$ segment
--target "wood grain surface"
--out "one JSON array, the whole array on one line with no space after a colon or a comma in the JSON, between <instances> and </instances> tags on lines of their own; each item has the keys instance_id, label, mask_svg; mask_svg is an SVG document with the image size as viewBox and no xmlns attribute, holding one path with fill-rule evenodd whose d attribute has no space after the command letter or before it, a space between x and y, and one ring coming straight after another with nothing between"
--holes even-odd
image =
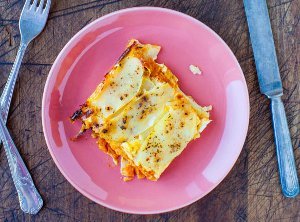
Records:
<instances>
[{"instance_id":1,"label":"wood grain surface","mask_svg":"<svg viewBox=\"0 0 300 222\"><path fill-rule=\"evenodd\" d=\"M269 101L259 93L258 85L254 62L242 0L106 0L53 0L48 23L42 34L31 43L24 58L13 99L8 121L8 127L19 150L32 174L34 180L45 201L45 205L38 215L32 216L24 214L19 208L16 191L13 185L4 151L0 147L0 221L150 221L295 221L300 221L300 197L289 199L283 197L280 190L269 106ZM48 151L43 135L41 119L41 102L44 85L51 66L60 51L73 35L89 23L105 14L121 9L136 6L149 6L149 5L169 8L183 12L196 18L206 24L221 36L233 51L241 65L249 88L251 108L251 113L249 131L243 150L237 162L229 174L221 184L209 194L195 203L182 209L158 215L133 215L117 212L98 205L86 198L74 189L64 178L55 165ZM280 69L283 81L284 91L284 100L299 174L300 160L300 84L300 31L299 27L300 15L300 0L268 0L268 5L275 41ZM3 88L13 63L20 40L18 21L24 0L0 0L0 93Z\"/></svg>"}]
</instances>

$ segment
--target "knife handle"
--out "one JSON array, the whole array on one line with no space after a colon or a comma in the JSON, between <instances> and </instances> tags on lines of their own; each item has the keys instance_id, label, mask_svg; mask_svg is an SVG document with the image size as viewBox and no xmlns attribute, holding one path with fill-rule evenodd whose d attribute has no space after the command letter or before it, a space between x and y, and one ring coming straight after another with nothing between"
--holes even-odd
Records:
<instances>
[{"instance_id":1,"label":"knife handle","mask_svg":"<svg viewBox=\"0 0 300 222\"><path fill-rule=\"evenodd\" d=\"M284 106L280 96L275 96L270 98L271 100L271 105L273 125L278 164L279 169L280 179L283 194L287 197L296 197L299 193L299 182L298 180L293 151L289 130L286 117Z\"/></svg>"}]
</instances>

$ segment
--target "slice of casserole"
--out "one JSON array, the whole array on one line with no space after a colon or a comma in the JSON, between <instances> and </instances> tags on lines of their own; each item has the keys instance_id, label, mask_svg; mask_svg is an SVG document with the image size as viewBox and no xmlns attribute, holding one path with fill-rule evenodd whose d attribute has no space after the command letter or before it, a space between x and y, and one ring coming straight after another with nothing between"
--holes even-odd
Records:
<instances>
[{"instance_id":1,"label":"slice of casserole","mask_svg":"<svg viewBox=\"0 0 300 222\"><path fill-rule=\"evenodd\" d=\"M160 49L158 45L142 44L136 40L131 40L122 56L88 99L71 117L72 121L79 119L83 122L79 135L88 129L92 130L93 137L97 139L99 148L113 158L115 164L121 163L121 173L126 181L133 179L136 174L138 178L145 178L156 181L168 166L185 148L190 141L199 137L201 133L210 121L209 114L210 107L200 107L191 97L186 95L179 89L176 76L164 65L155 62Z\"/></svg>"}]
</instances>

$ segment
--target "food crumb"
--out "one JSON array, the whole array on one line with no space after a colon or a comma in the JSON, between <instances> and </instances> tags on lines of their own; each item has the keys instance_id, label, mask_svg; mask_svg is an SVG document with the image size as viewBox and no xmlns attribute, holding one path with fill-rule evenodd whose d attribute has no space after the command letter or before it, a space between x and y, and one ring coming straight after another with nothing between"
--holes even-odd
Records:
<instances>
[{"instance_id":1,"label":"food crumb","mask_svg":"<svg viewBox=\"0 0 300 222\"><path fill-rule=\"evenodd\" d=\"M190 65L189 68L192 73L196 75L201 75L202 73L203 72L199 69L200 68L194 65Z\"/></svg>"},{"instance_id":2,"label":"food crumb","mask_svg":"<svg viewBox=\"0 0 300 222\"><path fill-rule=\"evenodd\" d=\"M212 106L210 105L208 106L202 107L205 112L210 111L212 110Z\"/></svg>"}]
</instances>

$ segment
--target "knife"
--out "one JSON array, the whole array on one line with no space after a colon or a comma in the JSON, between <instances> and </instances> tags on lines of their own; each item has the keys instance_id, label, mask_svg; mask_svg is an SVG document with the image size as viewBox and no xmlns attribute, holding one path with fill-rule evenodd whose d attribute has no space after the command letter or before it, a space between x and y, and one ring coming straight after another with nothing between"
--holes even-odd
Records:
<instances>
[{"instance_id":1,"label":"knife","mask_svg":"<svg viewBox=\"0 0 300 222\"><path fill-rule=\"evenodd\" d=\"M278 165L281 185L284 196L289 197L296 197L299 193L299 185L290 135L285 112L281 97L283 95L283 91L275 49L268 11L266 0L244 0L244 6L246 14L256 67L260 89L261 93L266 95L271 101L271 105L272 117L275 141Z\"/></svg>"}]
</instances>

